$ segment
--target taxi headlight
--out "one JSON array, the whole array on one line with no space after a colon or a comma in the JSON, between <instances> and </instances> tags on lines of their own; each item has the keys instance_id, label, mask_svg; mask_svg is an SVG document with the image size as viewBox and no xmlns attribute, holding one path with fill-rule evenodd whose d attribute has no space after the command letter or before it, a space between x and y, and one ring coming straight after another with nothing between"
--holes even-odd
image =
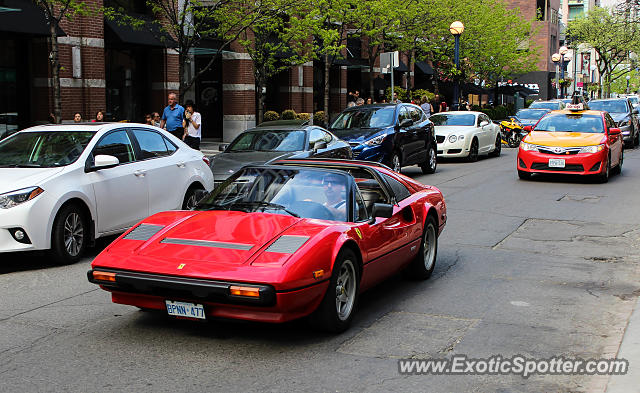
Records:
<instances>
[{"instance_id":1,"label":"taxi headlight","mask_svg":"<svg viewBox=\"0 0 640 393\"><path fill-rule=\"evenodd\" d=\"M386 134L382 134L382 135L377 136L363 143L366 145L371 146L375 145L379 145L382 143L386 136Z\"/></svg>"},{"instance_id":2,"label":"taxi headlight","mask_svg":"<svg viewBox=\"0 0 640 393\"><path fill-rule=\"evenodd\" d=\"M36 197L45 191L39 187L29 187L21 189L2 194L0 194L0 208L7 209L28 201Z\"/></svg>"},{"instance_id":3,"label":"taxi headlight","mask_svg":"<svg viewBox=\"0 0 640 393\"><path fill-rule=\"evenodd\" d=\"M525 151L538 151L538 147L535 145L528 143L524 142L520 142L520 148Z\"/></svg>"},{"instance_id":4,"label":"taxi headlight","mask_svg":"<svg viewBox=\"0 0 640 393\"><path fill-rule=\"evenodd\" d=\"M457 140L457 136L455 135L450 135L448 139L450 143L455 143Z\"/></svg>"},{"instance_id":5,"label":"taxi headlight","mask_svg":"<svg viewBox=\"0 0 640 393\"><path fill-rule=\"evenodd\" d=\"M581 153L596 153L601 151L604 150L605 146L604 144L600 144L600 145L587 146L580 148L582 149L578 152Z\"/></svg>"}]
</instances>

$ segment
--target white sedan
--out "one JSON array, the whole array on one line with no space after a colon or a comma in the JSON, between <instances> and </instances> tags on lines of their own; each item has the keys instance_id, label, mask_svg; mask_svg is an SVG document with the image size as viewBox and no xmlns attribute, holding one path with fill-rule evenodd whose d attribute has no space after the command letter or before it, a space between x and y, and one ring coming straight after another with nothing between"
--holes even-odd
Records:
<instances>
[{"instance_id":1,"label":"white sedan","mask_svg":"<svg viewBox=\"0 0 640 393\"><path fill-rule=\"evenodd\" d=\"M430 120L434 123L437 143L437 156L443 158L459 158L464 157L471 162L476 161L479 154L488 154L492 156L499 156L501 152L501 138L500 127L492 122L488 116L482 112L466 111L457 111L455 112L442 112L431 116Z\"/></svg>"},{"instance_id":2,"label":"white sedan","mask_svg":"<svg viewBox=\"0 0 640 393\"><path fill-rule=\"evenodd\" d=\"M147 216L162 211L192 207L201 190L212 190L213 177L208 160L201 152L192 149L177 138L161 129L140 124L112 123L114 124L57 125L39 126L26 129L0 141L0 253L18 251L51 249L54 259L60 263L70 263L79 260L85 250L96 238L122 232Z\"/></svg>"}]
</instances>

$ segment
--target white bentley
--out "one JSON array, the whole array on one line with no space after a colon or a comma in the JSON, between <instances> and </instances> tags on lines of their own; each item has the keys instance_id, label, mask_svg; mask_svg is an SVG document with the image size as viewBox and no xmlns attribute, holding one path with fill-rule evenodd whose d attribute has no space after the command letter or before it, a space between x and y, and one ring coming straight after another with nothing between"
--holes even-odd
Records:
<instances>
[{"instance_id":1,"label":"white bentley","mask_svg":"<svg viewBox=\"0 0 640 393\"><path fill-rule=\"evenodd\" d=\"M492 122L487 115L481 112L467 111L458 111L456 112L444 112L435 114L429 118L434 123L437 145L437 156L441 158L456 158L465 157L470 162L476 161L479 154L488 154L492 156L499 156L501 152L501 138L500 127Z\"/></svg>"},{"instance_id":2,"label":"white bentley","mask_svg":"<svg viewBox=\"0 0 640 393\"><path fill-rule=\"evenodd\" d=\"M122 232L149 215L166 210L188 208L194 205L199 194L197 190L212 190L213 178L208 159L200 152L192 149L168 132L152 126L118 123L96 124L36 126L22 131L0 141L0 253L18 251L51 249L53 258L62 263L74 262L80 259L85 249L95 238Z\"/></svg>"}]
</instances>

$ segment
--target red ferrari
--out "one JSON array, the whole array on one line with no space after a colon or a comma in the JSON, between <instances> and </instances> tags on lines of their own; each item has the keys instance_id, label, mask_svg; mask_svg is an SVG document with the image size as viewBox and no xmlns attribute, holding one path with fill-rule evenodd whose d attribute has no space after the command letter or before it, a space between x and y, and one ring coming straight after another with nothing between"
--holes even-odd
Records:
<instances>
[{"instance_id":1,"label":"red ferrari","mask_svg":"<svg viewBox=\"0 0 640 393\"><path fill-rule=\"evenodd\" d=\"M245 167L201 199L193 210L163 212L147 218L117 239L96 257L88 274L89 281L112 293L112 302L136 306L143 309L165 310L171 316L200 319L219 317L268 322L281 322L311 315L314 325L338 333L348 328L358 302L359 293L403 269L415 278L426 279L431 275L436 261L438 237L446 223L446 206L442 193L435 187L423 185L380 164L356 161L308 159Z\"/></svg>"}]
</instances>

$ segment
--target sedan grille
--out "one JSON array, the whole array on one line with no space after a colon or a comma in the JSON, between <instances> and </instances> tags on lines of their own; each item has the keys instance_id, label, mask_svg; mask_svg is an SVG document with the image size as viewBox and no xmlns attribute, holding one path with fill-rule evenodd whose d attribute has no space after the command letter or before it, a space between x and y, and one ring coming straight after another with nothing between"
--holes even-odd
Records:
<instances>
[{"instance_id":1,"label":"sedan grille","mask_svg":"<svg viewBox=\"0 0 640 393\"><path fill-rule=\"evenodd\" d=\"M442 135L437 135L436 138L437 143L443 143L445 140L446 136Z\"/></svg>"}]
</instances>

